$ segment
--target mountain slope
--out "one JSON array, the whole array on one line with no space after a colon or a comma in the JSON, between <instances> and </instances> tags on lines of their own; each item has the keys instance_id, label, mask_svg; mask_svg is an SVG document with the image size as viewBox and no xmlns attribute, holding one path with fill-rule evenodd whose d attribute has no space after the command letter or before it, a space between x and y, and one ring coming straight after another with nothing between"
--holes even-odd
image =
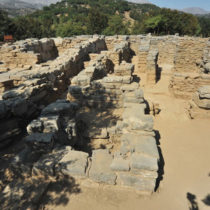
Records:
<instances>
[{"instance_id":1,"label":"mountain slope","mask_svg":"<svg viewBox=\"0 0 210 210\"><path fill-rule=\"evenodd\" d=\"M202 15L210 13L210 11L207 11L201 8L197 7L192 7L188 8L185 8L181 11L185 11L184 12L196 15Z\"/></svg>"},{"instance_id":2,"label":"mountain slope","mask_svg":"<svg viewBox=\"0 0 210 210\"><path fill-rule=\"evenodd\" d=\"M38 9L42 9L45 6L49 6L50 4L55 3L62 0L44 0L46 1L40 0L0 0L0 8L4 10L9 13L10 16L14 17L20 15L26 15L32 13Z\"/></svg>"},{"instance_id":3,"label":"mountain slope","mask_svg":"<svg viewBox=\"0 0 210 210\"><path fill-rule=\"evenodd\" d=\"M1 0L0 3L0 8L13 9L27 9L25 8L35 9L40 8L41 5L33 3L30 3L30 1L27 2L23 0Z\"/></svg>"},{"instance_id":4,"label":"mountain slope","mask_svg":"<svg viewBox=\"0 0 210 210\"><path fill-rule=\"evenodd\" d=\"M43 0L45 1L41 0L32 0L34 1L30 0L21 0L27 3L30 3L30 5L33 1L33 4L37 5L48 6L51 4L54 4L62 0Z\"/></svg>"},{"instance_id":5,"label":"mountain slope","mask_svg":"<svg viewBox=\"0 0 210 210\"><path fill-rule=\"evenodd\" d=\"M142 4L151 4L151 2L147 0L128 0L128 2L130 2Z\"/></svg>"}]
</instances>

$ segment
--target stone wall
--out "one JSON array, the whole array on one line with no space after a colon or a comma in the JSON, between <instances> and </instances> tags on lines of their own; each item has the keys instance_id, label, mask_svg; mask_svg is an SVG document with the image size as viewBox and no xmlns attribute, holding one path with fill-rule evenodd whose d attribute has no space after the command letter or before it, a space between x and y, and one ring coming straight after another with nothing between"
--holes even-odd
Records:
<instances>
[{"instance_id":1,"label":"stone wall","mask_svg":"<svg viewBox=\"0 0 210 210\"><path fill-rule=\"evenodd\" d=\"M83 36L68 37L64 38L53 38L53 39L55 43L56 48L57 46L58 54L60 55L68 49L71 48L75 47L75 45L77 45L83 42L88 40L89 39L93 38L93 36L91 35L85 35Z\"/></svg>"},{"instance_id":2,"label":"stone wall","mask_svg":"<svg viewBox=\"0 0 210 210\"><path fill-rule=\"evenodd\" d=\"M49 60L55 59L58 55L57 49L52 39L45 39L37 40L33 39L29 39L24 41L19 41L12 44L6 44L1 47L0 61L1 63L0 68L0 72L8 71L14 69L30 69L36 64L37 64L48 61Z\"/></svg>"},{"instance_id":3,"label":"stone wall","mask_svg":"<svg viewBox=\"0 0 210 210\"><path fill-rule=\"evenodd\" d=\"M1 122L0 126L1 128L2 134L0 142L0 148L8 144L13 140L16 135L22 133L27 122L34 118L41 110L45 106L51 102L55 101L67 88L70 83L70 79L81 71L83 67L83 61L87 58L89 53L95 53L100 51L106 49L105 40L98 37L95 37L78 45L73 48L67 50L59 57L52 62L50 66L38 66L29 71L20 71L14 72L10 75L9 80L13 80L18 81L17 85L13 84L12 89L5 92L2 95L3 100L1 102ZM8 126L5 126L5 123L8 123Z\"/></svg>"},{"instance_id":4,"label":"stone wall","mask_svg":"<svg viewBox=\"0 0 210 210\"><path fill-rule=\"evenodd\" d=\"M25 140L25 149L19 153L12 164L14 170L24 170L29 172L32 177L40 176L57 177L61 174L82 179L89 179L95 182L133 188L145 194L151 194L156 189L156 181L159 176L158 172L159 166L159 155L158 148L156 144L155 135L153 128L153 117L145 114L146 107L143 92L138 83L133 81L133 77L134 65L128 62L131 58L127 55L130 50L129 43L124 41L120 44L116 44L110 51L105 51L104 40L98 38L88 40L77 47L68 50L62 54L63 59L56 58L59 67L59 69L50 64L51 71L46 71L45 66L35 74L23 75L24 81L19 87L3 93L2 110L5 108L5 104L12 100L16 103L18 96L25 100L22 104L19 103L14 111L8 110L8 112L19 114L20 117L23 117L22 109L28 122L25 122L23 127L27 124L27 134ZM68 90L67 99L52 101L52 103L43 104L44 100L53 88L57 87L55 80L59 80L60 74L74 69L65 69L67 62L63 62L64 57L71 52L73 54L67 58L76 62L78 57L81 61L89 52L92 58L87 67L77 73L72 79ZM38 112L29 118L26 115L30 109L21 107L29 101L35 106L34 111L37 111L36 107L39 107ZM35 79L39 75L39 80L36 81L40 84L36 89L32 86L26 86L26 83ZM100 145L99 149L93 146L90 151L86 148L92 141L96 142ZM17 125L19 126L14 116L10 116L7 120L14 120L14 132ZM111 114L116 111L120 113L117 119ZM2 111L2 120L6 121L6 112ZM3 143L8 143L7 136L0 141ZM39 91L43 90L46 93L39 97ZM91 111L96 114L87 118ZM70 72L64 74L71 78ZM50 79L51 83L45 82ZM52 76L56 73L56 78ZM106 142L101 147L102 142Z\"/></svg>"},{"instance_id":5,"label":"stone wall","mask_svg":"<svg viewBox=\"0 0 210 210\"><path fill-rule=\"evenodd\" d=\"M170 82L169 88L172 94L176 97L186 99L192 99L192 95L196 92L198 88L204 85L208 85L210 81L209 78L208 72L209 54L208 39L192 38L180 38L180 41L178 42L176 55L175 60L174 72Z\"/></svg>"},{"instance_id":6,"label":"stone wall","mask_svg":"<svg viewBox=\"0 0 210 210\"><path fill-rule=\"evenodd\" d=\"M199 66L196 64L201 60L202 60L203 55L203 51L205 47L207 44L207 39L193 38L180 38L177 43L177 46L175 58L175 62L174 71L177 72L182 72L182 73L186 72L190 73L191 72L196 73L200 72Z\"/></svg>"},{"instance_id":7,"label":"stone wall","mask_svg":"<svg viewBox=\"0 0 210 210\"><path fill-rule=\"evenodd\" d=\"M209 85L210 83L208 83L208 86L202 86L198 88L198 89L193 95L192 99L189 104L189 114L192 119L209 119L210 117L210 87Z\"/></svg>"},{"instance_id":8,"label":"stone wall","mask_svg":"<svg viewBox=\"0 0 210 210\"><path fill-rule=\"evenodd\" d=\"M86 167L87 169L84 175L84 167L79 176L85 176L97 182L134 188L144 193L152 193L156 186L156 180L159 175L157 172L158 170L159 154L153 129L153 117L145 114L146 105L144 99L143 92L140 88L138 83L133 82L133 74L134 66L131 64L123 61L118 65L114 65L114 72L109 72L106 67L105 62L109 58L105 57L110 53L104 53L98 56L90 65L72 80L72 84L69 88L68 100L77 102L80 106L85 106L90 108L90 110L96 109L100 112L106 111L108 114L110 109L123 109L121 119L117 122L116 126L106 127L101 130L99 126L95 132L96 133L91 132L92 138L105 138L112 139L112 137L119 137L120 146L114 152L107 149L93 150L90 159L90 165ZM108 132L108 137L107 132L103 132L105 128ZM92 121L96 120L93 116ZM86 164L87 166L87 161L84 160ZM91 122L86 123L91 124Z\"/></svg>"},{"instance_id":9,"label":"stone wall","mask_svg":"<svg viewBox=\"0 0 210 210\"><path fill-rule=\"evenodd\" d=\"M13 68L8 72L0 74L0 88L2 100L0 102L0 149L17 140L24 139L25 147L15 158L11 165L14 172L21 171L27 173L28 177L44 176L50 179L62 176L69 176L82 179L89 179L95 182L134 188L142 193L151 194L158 187L158 181L161 177L161 164L159 150L156 141L153 126L153 116L146 114L147 103L140 85L135 79L143 74L147 75L147 84L154 85L157 81L160 68L169 75L171 75L170 90L174 96L189 99L193 94L193 99L190 103L189 112L192 119L209 115L209 87L199 87L210 84L209 65L209 39L194 38L171 36L160 37L142 36L115 36L111 37L95 36L78 36L78 37L46 39L45 44L36 40L26 41L25 56L31 55L36 56L30 62L30 67ZM15 48L21 52L23 41L7 47L7 45L0 49L3 53L6 48L12 58ZM47 52L49 41L51 48L56 49L58 54ZM7 189L17 183L13 182L3 189ZM16 59L11 60L11 65L17 63ZM12 189L8 198L14 196ZM11 46L17 47L12 49Z\"/></svg>"}]
</instances>

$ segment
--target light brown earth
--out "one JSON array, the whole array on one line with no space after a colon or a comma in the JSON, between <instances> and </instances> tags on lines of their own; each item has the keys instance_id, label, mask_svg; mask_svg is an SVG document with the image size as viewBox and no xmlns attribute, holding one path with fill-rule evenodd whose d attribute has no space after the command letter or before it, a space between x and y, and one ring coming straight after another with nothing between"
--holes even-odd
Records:
<instances>
[{"instance_id":1,"label":"light brown earth","mask_svg":"<svg viewBox=\"0 0 210 210\"><path fill-rule=\"evenodd\" d=\"M124 190L114 187L84 183L78 186L82 192L69 195L67 200L66 205L46 206L46 209L53 209L89 210L147 210L186 210L192 207L187 198L187 192L196 196L193 210L198 210L197 204L200 210L209 210L210 206L205 205L202 200L210 193L210 120L190 120L186 112L187 102L182 100L171 97L167 89L169 77L164 75L155 87L144 87L145 99L150 98L160 104L161 112L155 118L155 129L159 131L160 135L160 145L165 164L164 169L163 179L160 183L159 189L150 197L143 197L136 192L125 189ZM145 83L143 79L142 84Z\"/></svg>"}]
</instances>

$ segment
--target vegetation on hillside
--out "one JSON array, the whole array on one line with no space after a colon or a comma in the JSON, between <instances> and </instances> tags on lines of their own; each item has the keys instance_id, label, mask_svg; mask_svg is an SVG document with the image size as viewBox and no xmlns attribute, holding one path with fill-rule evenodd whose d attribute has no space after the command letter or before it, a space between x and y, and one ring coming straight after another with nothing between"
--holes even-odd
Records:
<instances>
[{"instance_id":1,"label":"vegetation on hillside","mask_svg":"<svg viewBox=\"0 0 210 210\"><path fill-rule=\"evenodd\" d=\"M155 35L163 35L179 33L180 35L203 36L210 36L210 16L198 17L175 10L163 9L151 4L137 4L128 2L124 0L63 0L63 1L44 8L26 16L17 17L13 19L10 19L5 12L0 11L0 40L4 34L11 34L17 39L23 39L31 37L41 38L44 37L52 37L59 36L64 37L83 34L103 34L107 35L122 34L142 34L151 33ZM130 17L134 20L134 24L131 24L130 20L125 18L125 12L129 12Z\"/></svg>"}]
</instances>

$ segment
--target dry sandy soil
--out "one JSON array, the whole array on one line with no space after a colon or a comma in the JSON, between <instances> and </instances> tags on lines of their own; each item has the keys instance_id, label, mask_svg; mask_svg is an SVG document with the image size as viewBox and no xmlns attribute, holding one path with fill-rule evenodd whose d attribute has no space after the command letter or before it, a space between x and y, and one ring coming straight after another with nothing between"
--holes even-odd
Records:
<instances>
[{"instance_id":1,"label":"dry sandy soil","mask_svg":"<svg viewBox=\"0 0 210 210\"><path fill-rule=\"evenodd\" d=\"M158 84L154 87L144 87L145 95L145 99L150 98L160 104L161 112L155 118L155 129L159 131L160 135L160 146L164 160L164 170L163 179L160 183L159 189L150 197L143 197L136 192L125 189L121 189L114 187L99 185L93 185L87 183L80 185L80 193L69 195L65 205L49 205L44 208L49 209L61 209L81 210L85 209L98 210L126 210L130 209L135 210L186 210L190 209L195 210L204 210L210 209L210 206L206 205L203 201L210 193L210 120L190 120L187 115L186 109L187 105L186 101L172 98L167 90L168 82L168 77L164 76Z\"/></svg>"}]
</instances>

